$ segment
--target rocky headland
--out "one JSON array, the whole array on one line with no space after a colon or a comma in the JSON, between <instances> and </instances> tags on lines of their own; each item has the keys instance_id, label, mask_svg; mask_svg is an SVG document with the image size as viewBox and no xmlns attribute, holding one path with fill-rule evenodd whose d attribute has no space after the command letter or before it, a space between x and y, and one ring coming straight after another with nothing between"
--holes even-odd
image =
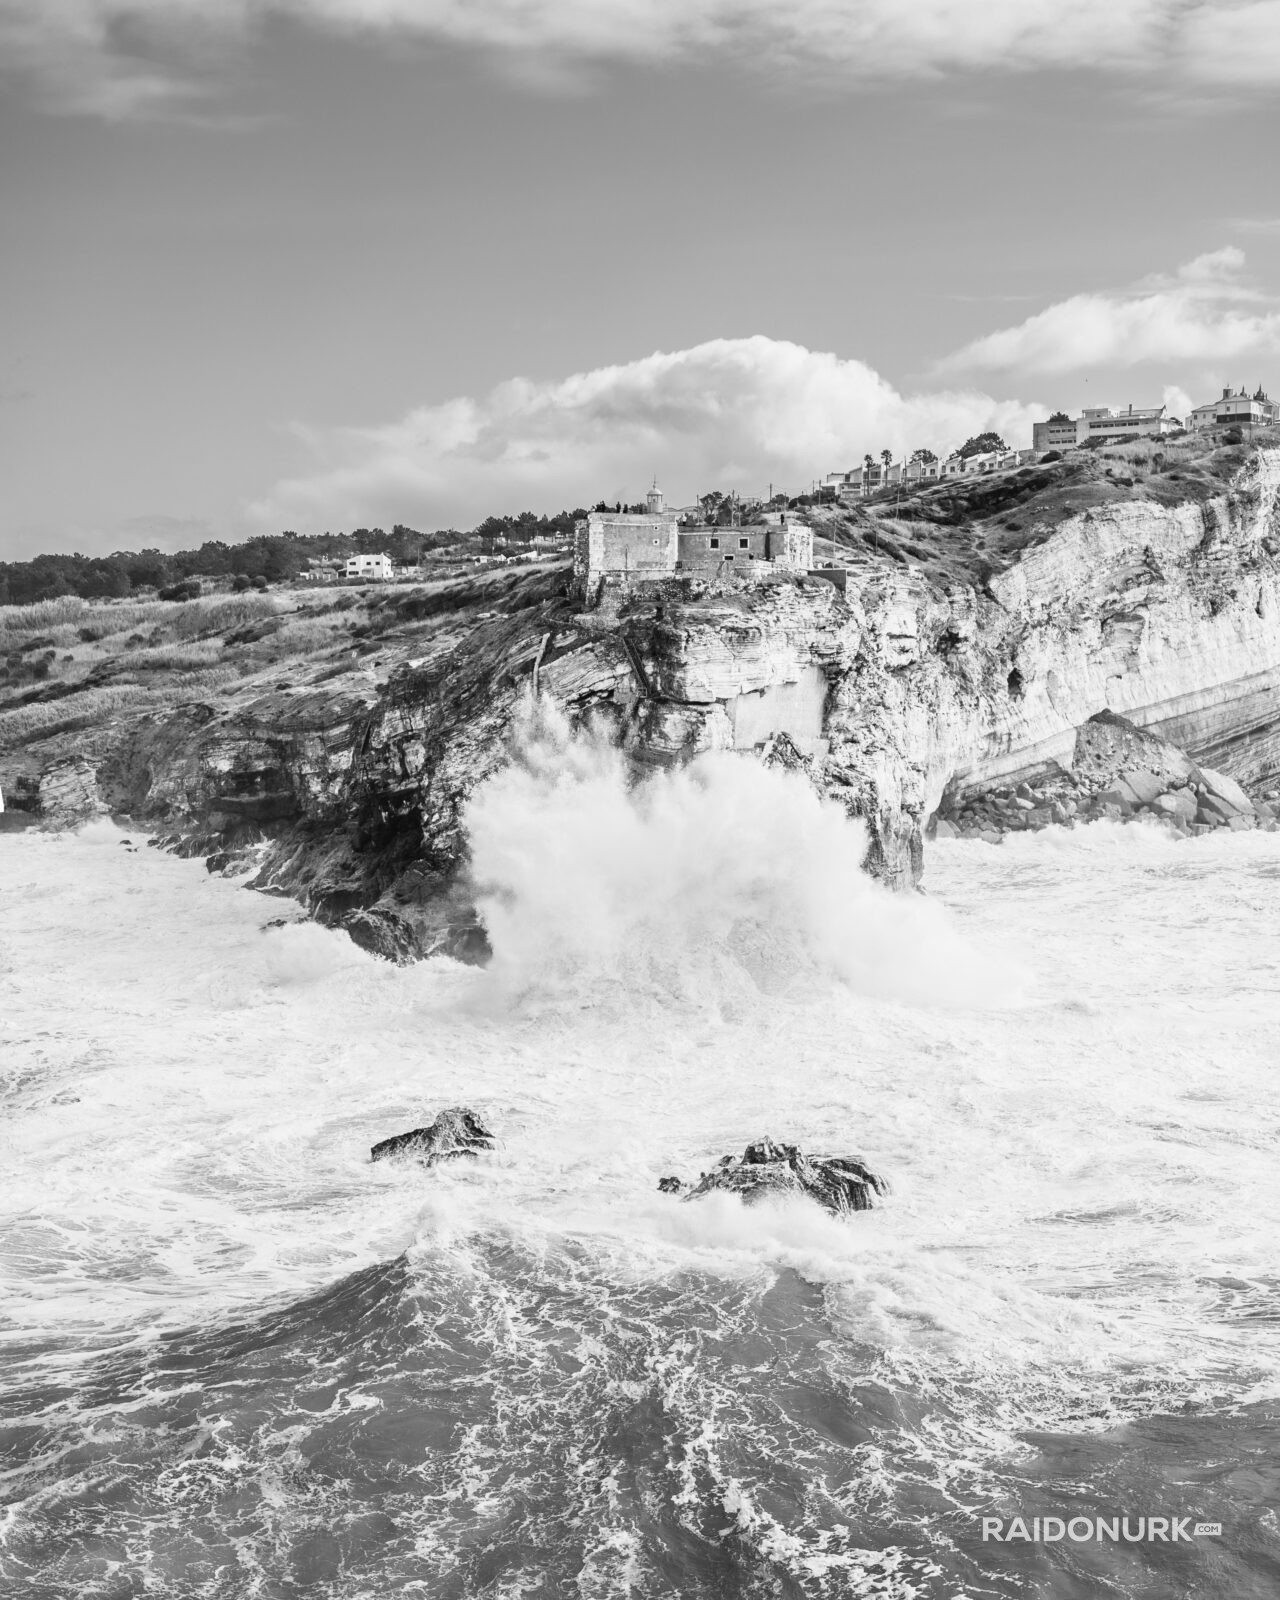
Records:
<instances>
[{"instance_id":1,"label":"rocky headland","mask_svg":"<svg viewBox=\"0 0 1280 1600\"><path fill-rule=\"evenodd\" d=\"M1137 467L1116 456L1025 468L972 486L938 486L906 503L812 510L823 577L773 573L708 582L678 577L636 587L608 609L586 610L565 565L543 563L408 589L289 593L173 605L106 602L63 617L34 607L5 609L3 647L11 667L41 651L52 670L0 700L0 780L8 805L53 825L98 810L131 817L161 843L264 890L296 895L318 918L393 959L485 949L468 882L462 812L469 795L504 761L522 708L536 695L575 725L602 721L639 770L728 749L794 769L868 825L870 870L899 887L921 880L927 839L1142 816L1183 833L1274 826L1280 787L1280 440L1253 449L1198 443Z\"/></svg>"}]
</instances>

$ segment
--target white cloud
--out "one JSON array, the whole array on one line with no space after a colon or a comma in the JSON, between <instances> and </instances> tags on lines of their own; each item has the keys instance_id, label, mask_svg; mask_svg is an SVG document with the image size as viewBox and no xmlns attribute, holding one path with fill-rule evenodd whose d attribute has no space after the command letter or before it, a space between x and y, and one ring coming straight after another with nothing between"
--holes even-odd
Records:
<instances>
[{"instance_id":1,"label":"white cloud","mask_svg":"<svg viewBox=\"0 0 1280 1600\"><path fill-rule=\"evenodd\" d=\"M1184 67L1192 77L1223 84L1254 85L1275 84L1280 77L1280 0L1248 0L1244 2L1193 6L1181 29L1177 47Z\"/></svg>"},{"instance_id":2,"label":"white cloud","mask_svg":"<svg viewBox=\"0 0 1280 1600\"><path fill-rule=\"evenodd\" d=\"M1180 361L1216 364L1227 358L1280 351L1280 311L1241 278L1246 258L1238 248L1228 247L1195 258L1172 276L1149 277L1126 291L1074 295L1016 324L973 341L937 364L940 374L970 370L1066 372L1107 365L1127 367L1150 361Z\"/></svg>"},{"instance_id":3,"label":"white cloud","mask_svg":"<svg viewBox=\"0 0 1280 1600\"><path fill-rule=\"evenodd\" d=\"M153 113L198 90L200 49L214 36L245 38L272 17L286 17L348 35L399 35L464 44L494 55L510 69L548 81L575 65L622 59L654 62L725 57L776 75L782 70L873 80L977 69L1085 68L1226 85L1276 83L1280 78L1280 0L1071 0L832 0L551 0L0 0L0 60L38 77L62 107L112 116Z\"/></svg>"},{"instance_id":4,"label":"white cloud","mask_svg":"<svg viewBox=\"0 0 1280 1600\"><path fill-rule=\"evenodd\" d=\"M1031 423L1047 414L1046 408L963 390L902 395L866 364L759 336L721 340L544 382L515 377L478 399L461 398L418 409L386 426L298 431L317 458L315 473L281 482L249 511L251 522L265 528L295 527L302 531L404 521L417 524L471 526L488 513L547 509L642 495L654 473L679 500L714 487L760 493L770 483L797 493L821 473L854 465L865 451L904 450L923 444L940 451L990 427L1014 443L1028 443Z\"/></svg>"},{"instance_id":5,"label":"white cloud","mask_svg":"<svg viewBox=\"0 0 1280 1600\"><path fill-rule=\"evenodd\" d=\"M1194 402L1189 394L1178 385L1165 385L1162 390L1162 403L1170 416L1185 421L1194 407Z\"/></svg>"}]
</instances>

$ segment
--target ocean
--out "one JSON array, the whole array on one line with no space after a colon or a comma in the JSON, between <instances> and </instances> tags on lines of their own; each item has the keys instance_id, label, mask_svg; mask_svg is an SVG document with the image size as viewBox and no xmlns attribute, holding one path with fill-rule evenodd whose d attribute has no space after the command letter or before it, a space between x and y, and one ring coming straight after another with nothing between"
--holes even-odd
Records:
<instances>
[{"instance_id":1,"label":"ocean","mask_svg":"<svg viewBox=\"0 0 1280 1600\"><path fill-rule=\"evenodd\" d=\"M925 895L890 895L860 874L863 833L797 778L724 754L634 785L604 746L546 733L472 799L466 819L494 957L484 970L440 958L402 969L303 919L297 907L146 847L145 836L102 820L77 833L0 836L0 1593L36 1597L380 1600L395 1595L525 1597L1270 1597L1280 1593L1280 1100L1280 835L1226 834L1182 842L1154 827L1107 825L929 847ZM765 1133L820 1154L858 1154L893 1187L876 1211L836 1220L806 1201L746 1208L727 1194L687 1203L656 1189L662 1175L691 1177ZM434 1169L369 1161L369 1146L457 1104L475 1107L503 1141L495 1155Z\"/></svg>"}]
</instances>

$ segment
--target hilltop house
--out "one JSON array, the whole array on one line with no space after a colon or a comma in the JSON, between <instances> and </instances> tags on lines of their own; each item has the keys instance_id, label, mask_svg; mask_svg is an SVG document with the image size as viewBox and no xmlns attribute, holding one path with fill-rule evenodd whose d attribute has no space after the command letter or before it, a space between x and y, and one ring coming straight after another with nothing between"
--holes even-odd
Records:
<instances>
[{"instance_id":1,"label":"hilltop house","mask_svg":"<svg viewBox=\"0 0 1280 1600\"><path fill-rule=\"evenodd\" d=\"M1045 421L1033 423L1033 448L1038 452L1071 449L1077 446L1079 422L1058 410Z\"/></svg>"},{"instance_id":2,"label":"hilltop house","mask_svg":"<svg viewBox=\"0 0 1280 1600\"><path fill-rule=\"evenodd\" d=\"M375 554L361 554L350 556L344 563L343 574L346 579L356 579L364 581L390 581L392 577L392 562L388 555L381 553Z\"/></svg>"},{"instance_id":3,"label":"hilltop house","mask_svg":"<svg viewBox=\"0 0 1280 1600\"><path fill-rule=\"evenodd\" d=\"M1165 405L1158 408L1135 408L1130 404L1125 411L1117 412L1109 408L1085 408L1077 426L1077 444L1082 445L1096 441L1103 443L1121 443L1143 437L1161 436L1181 427L1180 419L1167 416Z\"/></svg>"},{"instance_id":4,"label":"hilltop house","mask_svg":"<svg viewBox=\"0 0 1280 1600\"><path fill-rule=\"evenodd\" d=\"M594 510L575 527L574 572L576 585L590 599L596 598L603 582L620 585L683 575L709 577L737 569L757 570L751 563L765 563L779 569L805 573L813 567L813 530L789 512L766 513L762 523L715 525L683 520L679 513L666 507L664 494L656 485L647 495L645 512ZM699 514L691 508L685 518Z\"/></svg>"},{"instance_id":5,"label":"hilltop house","mask_svg":"<svg viewBox=\"0 0 1280 1600\"><path fill-rule=\"evenodd\" d=\"M995 471L1018 465L1023 458L1022 453L1015 450L999 450L963 456L957 451L945 460L916 458L903 462L865 460L862 466L845 473L832 473L821 479L821 487L828 491L834 490L840 500L858 499L883 489L934 481L946 477Z\"/></svg>"},{"instance_id":6,"label":"hilltop house","mask_svg":"<svg viewBox=\"0 0 1280 1600\"><path fill-rule=\"evenodd\" d=\"M1036 452L1076 448L1091 443L1121 443L1140 438L1162 436L1181 428L1180 419L1167 415L1167 407L1135 407L1131 404L1120 412L1108 407L1085 408L1079 418L1072 419L1060 410L1046 421L1033 425L1033 447Z\"/></svg>"},{"instance_id":7,"label":"hilltop house","mask_svg":"<svg viewBox=\"0 0 1280 1600\"><path fill-rule=\"evenodd\" d=\"M1254 395L1250 396L1242 389L1234 392L1225 387L1220 398L1192 409L1187 425L1194 430L1221 425L1260 426L1274 425L1280 421L1280 404L1272 402L1260 385Z\"/></svg>"},{"instance_id":8,"label":"hilltop house","mask_svg":"<svg viewBox=\"0 0 1280 1600\"><path fill-rule=\"evenodd\" d=\"M975 453L967 456L955 452L942 463L937 476L948 477L979 473L987 473L1019 465L1021 458L1020 451L1006 449Z\"/></svg>"}]
</instances>

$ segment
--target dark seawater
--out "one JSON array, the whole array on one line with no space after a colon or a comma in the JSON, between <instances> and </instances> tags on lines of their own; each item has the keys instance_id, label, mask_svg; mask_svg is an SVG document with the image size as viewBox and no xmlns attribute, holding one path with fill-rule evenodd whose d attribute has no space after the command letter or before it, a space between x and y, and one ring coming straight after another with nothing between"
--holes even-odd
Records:
<instances>
[{"instance_id":1,"label":"dark seawater","mask_svg":"<svg viewBox=\"0 0 1280 1600\"><path fill-rule=\"evenodd\" d=\"M3 1569L13 1592L38 1596L345 1597L422 1594L453 1600L473 1596L1075 1596L1274 1595L1280 1592L1280 1409L1272 1404L1144 1417L1099 1432L1030 1434L1019 1457L998 1464L939 1460L933 1439L962 1419L946 1396L888 1381L874 1350L843 1338L825 1312L823 1291L792 1273L734 1286L688 1274L644 1287L609 1281L582 1250L540 1255L493 1245L459 1258L428 1252L356 1273L323 1293L240 1323L162 1336L148 1348L103 1356L71 1386L50 1382L6 1396L0 1462L22 1480L22 1511L8 1523ZM1083 1516L1176 1514L1223 1523L1222 1535L1177 1542L984 1544L979 1516L1005 1510L1026 1518Z\"/></svg>"}]
</instances>

